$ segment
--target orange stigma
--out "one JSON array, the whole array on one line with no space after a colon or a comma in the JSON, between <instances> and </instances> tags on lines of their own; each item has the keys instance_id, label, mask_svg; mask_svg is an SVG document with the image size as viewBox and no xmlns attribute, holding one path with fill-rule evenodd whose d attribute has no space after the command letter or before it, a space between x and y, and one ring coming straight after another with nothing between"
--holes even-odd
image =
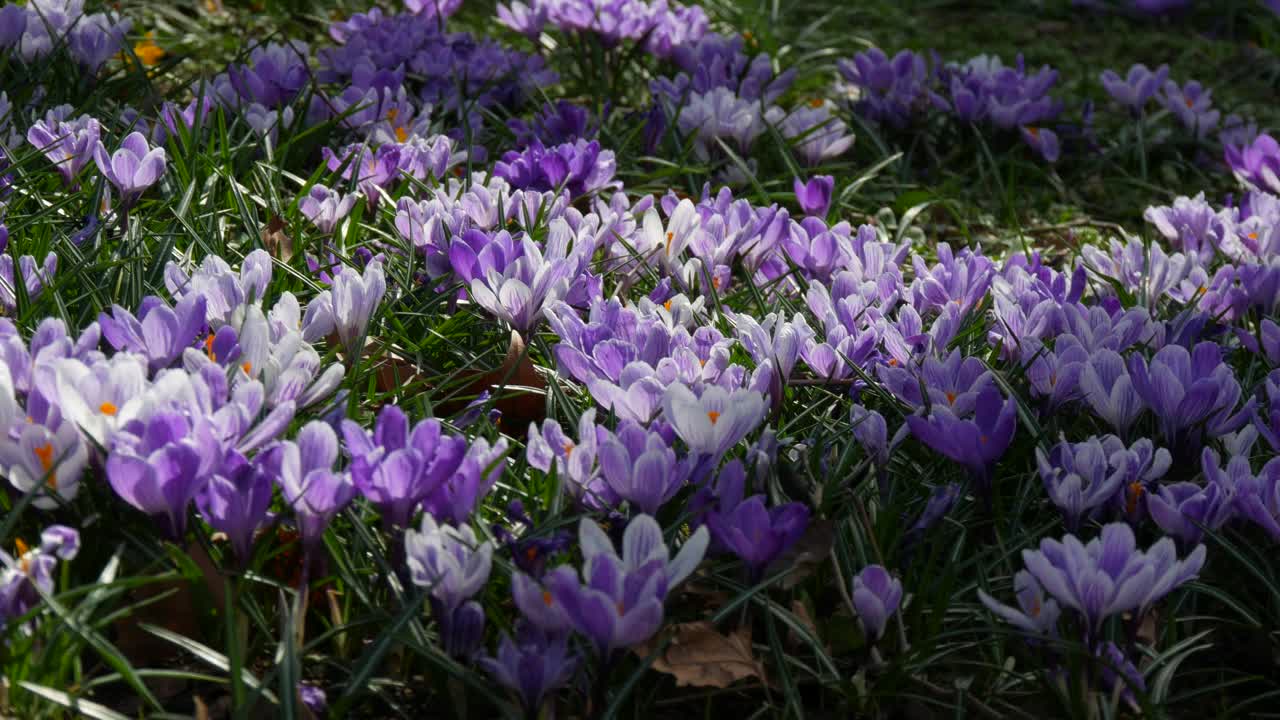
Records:
<instances>
[{"instance_id":1,"label":"orange stigma","mask_svg":"<svg viewBox=\"0 0 1280 720\"><path fill-rule=\"evenodd\" d=\"M99 407L100 412L104 415L111 416L115 416L118 411L118 407L109 401L101 403Z\"/></svg>"},{"instance_id":2,"label":"orange stigma","mask_svg":"<svg viewBox=\"0 0 1280 720\"><path fill-rule=\"evenodd\" d=\"M1129 484L1126 490L1126 513L1131 515L1136 512L1138 503L1145 490L1141 482L1136 481Z\"/></svg>"},{"instance_id":3,"label":"orange stigma","mask_svg":"<svg viewBox=\"0 0 1280 720\"><path fill-rule=\"evenodd\" d=\"M564 444L563 449L567 460L571 456L576 446L572 441L566 441Z\"/></svg>"},{"instance_id":4,"label":"orange stigma","mask_svg":"<svg viewBox=\"0 0 1280 720\"><path fill-rule=\"evenodd\" d=\"M241 369L247 374L252 374L252 367L253 367L251 362L245 362L241 365Z\"/></svg>"},{"instance_id":5,"label":"orange stigma","mask_svg":"<svg viewBox=\"0 0 1280 720\"><path fill-rule=\"evenodd\" d=\"M710 421L713 425L717 423L718 419L721 415L721 413L716 411L708 411L707 415Z\"/></svg>"},{"instance_id":6,"label":"orange stigma","mask_svg":"<svg viewBox=\"0 0 1280 720\"><path fill-rule=\"evenodd\" d=\"M1032 136L1032 138L1038 139L1040 134L1040 128L1033 126L1028 126L1026 129L1028 133Z\"/></svg>"},{"instance_id":7,"label":"orange stigma","mask_svg":"<svg viewBox=\"0 0 1280 720\"><path fill-rule=\"evenodd\" d=\"M666 251L668 255L670 255L673 242L674 238L674 232L669 232L665 235L667 236L666 243Z\"/></svg>"},{"instance_id":8,"label":"orange stigma","mask_svg":"<svg viewBox=\"0 0 1280 720\"><path fill-rule=\"evenodd\" d=\"M945 395L949 404L954 405L957 395L956 393L951 391L946 391Z\"/></svg>"},{"instance_id":9,"label":"orange stigma","mask_svg":"<svg viewBox=\"0 0 1280 720\"><path fill-rule=\"evenodd\" d=\"M542 599L544 603L547 607L551 607L553 604L553 599L551 593L548 591L544 590L542 594Z\"/></svg>"},{"instance_id":10,"label":"orange stigma","mask_svg":"<svg viewBox=\"0 0 1280 720\"><path fill-rule=\"evenodd\" d=\"M823 106L824 102L822 98L815 97L810 100L809 104L811 108L819 108Z\"/></svg>"},{"instance_id":11,"label":"orange stigma","mask_svg":"<svg viewBox=\"0 0 1280 720\"><path fill-rule=\"evenodd\" d=\"M672 300L668 300L663 303L664 310L665 309L670 312L672 305Z\"/></svg>"},{"instance_id":12,"label":"orange stigma","mask_svg":"<svg viewBox=\"0 0 1280 720\"><path fill-rule=\"evenodd\" d=\"M403 126L397 126L394 131L398 142L402 143L406 142L408 136L407 132Z\"/></svg>"}]
</instances>

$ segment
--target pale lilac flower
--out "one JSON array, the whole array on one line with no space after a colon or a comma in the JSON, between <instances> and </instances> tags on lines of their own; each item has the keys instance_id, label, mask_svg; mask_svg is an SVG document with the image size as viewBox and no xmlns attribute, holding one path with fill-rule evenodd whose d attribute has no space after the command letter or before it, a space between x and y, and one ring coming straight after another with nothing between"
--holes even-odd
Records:
<instances>
[{"instance_id":1,"label":"pale lilac flower","mask_svg":"<svg viewBox=\"0 0 1280 720\"><path fill-rule=\"evenodd\" d=\"M1250 142L1242 145L1226 144L1224 148L1226 160L1238 180L1249 187L1254 189L1272 193L1280 193L1280 145L1273 136L1264 133L1259 135Z\"/></svg>"},{"instance_id":2,"label":"pale lilac flower","mask_svg":"<svg viewBox=\"0 0 1280 720\"><path fill-rule=\"evenodd\" d=\"M134 132L125 138L119 149L109 155L101 141L97 142L94 151L94 159L100 171L119 191L122 204L128 207L135 203L142 193L157 182L165 173L167 157L163 147L151 148L144 136L138 132Z\"/></svg>"},{"instance_id":3,"label":"pale lilac flower","mask_svg":"<svg viewBox=\"0 0 1280 720\"><path fill-rule=\"evenodd\" d=\"M311 343L336 332L341 343L348 353L358 353L363 346L363 342L374 314L386 291L386 278L380 262L374 261L366 266L362 275L347 265L333 280L330 290L323 291L309 303L303 319L303 338Z\"/></svg>"},{"instance_id":4,"label":"pale lilac flower","mask_svg":"<svg viewBox=\"0 0 1280 720\"><path fill-rule=\"evenodd\" d=\"M763 396L751 390L743 389L727 391L717 386L709 386L703 389L701 396L697 396L683 383L675 383L669 387L664 398L664 416L693 453L718 459L755 429L765 419L767 404Z\"/></svg>"},{"instance_id":5,"label":"pale lilac flower","mask_svg":"<svg viewBox=\"0 0 1280 720\"><path fill-rule=\"evenodd\" d=\"M1164 63L1153 71L1143 64L1139 63L1132 66L1123 79L1113 70L1104 70L1100 78L1105 89L1116 102L1136 115L1140 115L1145 105L1163 86L1167 78L1169 69Z\"/></svg>"},{"instance_id":6,"label":"pale lilac flower","mask_svg":"<svg viewBox=\"0 0 1280 720\"><path fill-rule=\"evenodd\" d=\"M424 514L418 531L411 529L405 533L405 555L411 578L415 585L426 588L445 610L452 612L480 591L488 579L491 567L493 547L491 541L479 542L469 524L458 527L446 524L438 524L430 514Z\"/></svg>"},{"instance_id":7,"label":"pale lilac flower","mask_svg":"<svg viewBox=\"0 0 1280 720\"><path fill-rule=\"evenodd\" d=\"M1023 550L1022 555L1026 568L1045 591L1065 608L1076 611L1083 619L1088 636L1095 637L1107 617L1133 611L1139 616L1174 589L1194 578L1203 565L1206 551L1203 545L1198 546L1183 560L1177 559L1172 538L1162 538L1145 552L1137 548L1132 529L1125 523L1113 523L1103 527L1101 536L1084 545L1073 535L1067 535L1061 540L1043 539L1038 550Z\"/></svg>"},{"instance_id":8,"label":"pale lilac flower","mask_svg":"<svg viewBox=\"0 0 1280 720\"><path fill-rule=\"evenodd\" d=\"M798 204L806 215L822 218L826 216L830 207L834 185L834 178L829 175L812 176L807 182L802 182L800 178L794 178L793 187Z\"/></svg>"},{"instance_id":9,"label":"pale lilac flower","mask_svg":"<svg viewBox=\"0 0 1280 720\"><path fill-rule=\"evenodd\" d=\"M321 233L331 234L337 226L350 212L354 206L356 199L354 195L344 195L321 184L315 184L299 202L299 210Z\"/></svg>"},{"instance_id":10,"label":"pale lilac flower","mask_svg":"<svg viewBox=\"0 0 1280 720\"><path fill-rule=\"evenodd\" d=\"M27 131L27 141L53 163L57 171L63 176L64 184L71 186L84 166L91 162L100 137L100 126L97 120L87 115L83 115L76 119L61 119L51 112L45 119L37 121Z\"/></svg>"},{"instance_id":11,"label":"pale lilac flower","mask_svg":"<svg viewBox=\"0 0 1280 720\"><path fill-rule=\"evenodd\" d=\"M856 136L848 133L848 126L832 112L832 106L826 102L816 100L816 104L805 104L786 113L775 107L766 114L766 120L778 127L782 135L793 143L793 148L807 166L815 166L842 154L852 146Z\"/></svg>"},{"instance_id":12,"label":"pale lilac flower","mask_svg":"<svg viewBox=\"0 0 1280 720\"><path fill-rule=\"evenodd\" d=\"M1166 81L1160 100L1169 111L1182 122L1184 126L1199 138L1203 138L1216 127L1220 118L1220 112L1212 107L1212 91L1205 88L1192 79L1182 86L1173 81Z\"/></svg>"}]
</instances>

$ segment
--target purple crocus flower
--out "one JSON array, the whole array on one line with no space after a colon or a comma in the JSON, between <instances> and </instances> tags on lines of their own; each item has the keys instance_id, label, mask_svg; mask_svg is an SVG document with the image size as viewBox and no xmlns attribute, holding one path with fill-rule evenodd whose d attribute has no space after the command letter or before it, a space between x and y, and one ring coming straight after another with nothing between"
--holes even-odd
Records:
<instances>
[{"instance_id":1,"label":"purple crocus flower","mask_svg":"<svg viewBox=\"0 0 1280 720\"><path fill-rule=\"evenodd\" d=\"M0 309L11 315L17 310L17 286L21 281L28 302L35 301L47 285L52 282L57 269L58 258L55 253L49 252L41 265L37 265L35 258L29 255L20 256L15 267L12 255L6 253L0 256Z\"/></svg>"},{"instance_id":2,"label":"purple crocus flower","mask_svg":"<svg viewBox=\"0 0 1280 720\"><path fill-rule=\"evenodd\" d=\"M851 593L853 604L864 633L871 641L878 640L883 634L889 619L898 609L901 602L903 592L901 582L891 575L881 565L869 565L853 577Z\"/></svg>"},{"instance_id":3,"label":"purple crocus flower","mask_svg":"<svg viewBox=\"0 0 1280 720\"><path fill-rule=\"evenodd\" d=\"M1019 129L1020 135L1024 142L1047 162L1054 163L1060 158L1061 146L1057 133L1046 127L1031 125L1022 125Z\"/></svg>"},{"instance_id":4,"label":"purple crocus flower","mask_svg":"<svg viewBox=\"0 0 1280 720\"><path fill-rule=\"evenodd\" d=\"M1112 499L1129 478L1129 467L1123 444L1116 436L1094 437L1079 443L1059 442L1047 455L1041 448L1036 450L1037 464L1049 498L1063 513L1066 526L1072 532L1077 531L1083 518Z\"/></svg>"},{"instance_id":5,"label":"purple crocus flower","mask_svg":"<svg viewBox=\"0 0 1280 720\"><path fill-rule=\"evenodd\" d=\"M192 293L181 298L171 310L160 298L148 296L140 303L137 317L119 305L113 305L111 314L99 313L99 324L104 338L118 351L129 351L144 356L152 373L172 365L183 353L186 348L191 347L206 324L206 301L203 295Z\"/></svg>"},{"instance_id":6,"label":"purple crocus flower","mask_svg":"<svg viewBox=\"0 0 1280 720\"><path fill-rule=\"evenodd\" d=\"M906 419L911 433L932 449L965 466L973 476L983 493L989 492L991 466L1002 456L1012 440L1016 427L1016 405L1012 398L1005 400L994 385L984 389L976 398L973 420L961 419L948 407L935 405L927 417L912 415Z\"/></svg>"},{"instance_id":7,"label":"purple crocus flower","mask_svg":"<svg viewBox=\"0 0 1280 720\"><path fill-rule=\"evenodd\" d=\"M1191 482L1180 482L1164 485L1147 496L1146 508L1152 519L1164 532L1177 539L1189 547L1201 542L1205 528L1216 532L1231 518L1232 504L1227 490L1220 484L1212 483L1204 487Z\"/></svg>"},{"instance_id":8,"label":"purple crocus flower","mask_svg":"<svg viewBox=\"0 0 1280 720\"><path fill-rule=\"evenodd\" d=\"M1193 198L1177 197L1172 206L1149 206L1144 213L1144 218L1154 226L1174 249L1196 253L1200 258L1210 259L1228 236L1230 223L1225 214L1217 212L1205 199L1203 191Z\"/></svg>"},{"instance_id":9,"label":"purple crocus flower","mask_svg":"<svg viewBox=\"0 0 1280 720\"><path fill-rule=\"evenodd\" d=\"M579 541L584 557L581 583L571 567L560 567L548 574L546 583L555 600L562 604L571 625L591 642L602 661L609 662L616 651L647 640L660 628L663 617L663 605L669 590L690 575L701 561L709 540L707 528L699 528L685 543L675 557L671 559L660 526L650 515L639 515L629 523L624 533L621 557L603 530L591 518L583 517L579 525Z\"/></svg>"},{"instance_id":10,"label":"purple crocus flower","mask_svg":"<svg viewBox=\"0 0 1280 720\"><path fill-rule=\"evenodd\" d=\"M572 627L565 609L546 586L522 572L512 572L511 585L513 600L527 622L550 635L563 634Z\"/></svg>"},{"instance_id":11,"label":"purple crocus flower","mask_svg":"<svg viewBox=\"0 0 1280 720\"><path fill-rule=\"evenodd\" d=\"M1151 408L1159 423L1164 437L1171 447L1176 443L1188 443L1192 451L1199 447L1201 436L1217 437L1238 429L1248 420L1257 401L1251 397L1242 409L1237 410L1242 391L1230 366L1222 362L1222 348L1214 342L1198 343L1191 352L1180 345L1168 345L1160 349L1149 363L1143 356L1135 354L1128 360L1129 372L1135 393Z\"/></svg>"},{"instance_id":12,"label":"purple crocus flower","mask_svg":"<svg viewBox=\"0 0 1280 720\"><path fill-rule=\"evenodd\" d=\"M58 498L67 501L74 499L78 492L80 478L89 461L88 449L74 422L62 416L57 406L47 401L41 392L29 393L24 414L15 399L11 372L0 363L0 429L7 437L0 436L0 472L18 492L26 494L41 487L42 493L32 501L37 508L50 510L59 506ZM31 421L22 423L23 415Z\"/></svg>"},{"instance_id":13,"label":"purple crocus flower","mask_svg":"<svg viewBox=\"0 0 1280 720\"><path fill-rule=\"evenodd\" d=\"M1164 106L1189 130L1195 133L1198 138L1203 138L1216 127L1220 118L1220 112L1212 107L1212 92L1196 81L1190 80L1183 87L1172 81L1166 81L1160 99Z\"/></svg>"},{"instance_id":14,"label":"purple crocus flower","mask_svg":"<svg viewBox=\"0 0 1280 720\"><path fill-rule=\"evenodd\" d=\"M729 550L742 559L747 566L751 581L758 581L766 568L799 540L807 528L810 514L808 509L803 503L793 502L767 509L764 495L755 495L745 499L746 474L741 461L734 460L721 469L715 485L714 494L715 508L706 514L705 521L716 547Z\"/></svg>"},{"instance_id":15,"label":"purple crocus flower","mask_svg":"<svg viewBox=\"0 0 1280 720\"><path fill-rule=\"evenodd\" d=\"M18 556L14 557L0 549L0 630L7 630L9 622L27 614L40 603L43 595L51 594L55 588L54 574L59 560L71 560L77 555L80 547L79 534L75 529L60 525L51 525L42 532L40 546L31 549L19 539L16 543Z\"/></svg>"},{"instance_id":16,"label":"purple crocus flower","mask_svg":"<svg viewBox=\"0 0 1280 720\"><path fill-rule=\"evenodd\" d=\"M399 407L388 405L380 412L371 435L353 421L343 420L342 431L352 460L351 471L356 487L380 510L386 527L407 527L417 506L458 469L467 450L466 439L445 435L438 419L423 420L410 430L408 419Z\"/></svg>"},{"instance_id":17,"label":"purple crocus flower","mask_svg":"<svg viewBox=\"0 0 1280 720\"><path fill-rule=\"evenodd\" d=\"M106 461L106 475L111 486L119 496L131 505L154 518L170 539L179 540L185 532L188 508L192 500L208 481L208 476L201 473L202 455L213 450L207 443L193 436L191 423L183 415L169 411L162 411L154 414L133 433L120 432L117 436L130 435L118 441Z\"/></svg>"},{"instance_id":18,"label":"purple crocus flower","mask_svg":"<svg viewBox=\"0 0 1280 720\"><path fill-rule=\"evenodd\" d=\"M900 51L891 59L880 49L874 47L856 54L851 60L842 60L837 65L840 74L860 91L853 109L873 120L897 128L903 128L923 110L927 109L930 74L924 56L907 49Z\"/></svg>"},{"instance_id":19,"label":"purple crocus flower","mask_svg":"<svg viewBox=\"0 0 1280 720\"><path fill-rule=\"evenodd\" d=\"M1251 188L1272 193L1280 193L1280 143L1271 135L1263 133L1259 135L1249 143L1242 145L1228 144L1224 146L1225 158L1233 173L1240 182Z\"/></svg>"},{"instance_id":20,"label":"purple crocus flower","mask_svg":"<svg viewBox=\"0 0 1280 720\"><path fill-rule=\"evenodd\" d=\"M91 161L99 140L101 129L97 120L85 114L76 119L61 119L51 111L46 118L33 124L27 132L27 139L30 144L45 155L63 177L65 185L71 186L83 167Z\"/></svg>"},{"instance_id":21,"label":"purple crocus flower","mask_svg":"<svg viewBox=\"0 0 1280 720\"><path fill-rule=\"evenodd\" d=\"M356 199L354 195L344 195L321 184L315 184L299 202L299 210L321 233L331 234L337 226L350 212L354 206Z\"/></svg>"},{"instance_id":22,"label":"purple crocus flower","mask_svg":"<svg viewBox=\"0 0 1280 720\"><path fill-rule=\"evenodd\" d=\"M239 453L232 451L226 455L224 462L200 491L196 499L201 515L211 527L226 534L242 566L247 565L252 553L254 535L266 519L273 495L273 487L270 475L257 464L247 460Z\"/></svg>"},{"instance_id":23,"label":"purple crocus flower","mask_svg":"<svg viewBox=\"0 0 1280 720\"><path fill-rule=\"evenodd\" d=\"M1234 518L1238 504L1248 505L1247 496L1255 494L1259 485L1251 470L1249 461L1245 453L1232 456L1225 469L1221 467L1218 454L1206 447L1201 454L1201 465L1208 482L1204 487L1191 482L1182 482L1165 485L1147 498L1147 509L1153 521L1165 532L1177 538L1188 547L1200 542L1205 530L1215 531Z\"/></svg>"},{"instance_id":24,"label":"purple crocus flower","mask_svg":"<svg viewBox=\"0 0 1280 720\"><path fill-rule=\"evenodd\" d=\"M1136 116L1141 114L1145 105L1163 86L1168 77L1169 69L1164 63L1153 71L1143 64L1134 64L1122 79L1114 70L1104 70L1100 79L1106 91L1117 103L1126 108Z\"/></svg>"},{"instance_id":25,"label":"purple crocus flower","mask_svg":"<svg viewBox=\"0 0 1280 720\"><path fill-rule=\"evenodd\" d=\"M502 436L492 445L485 437L475 439L466 450L460 463L427 493L422 503L425 511L444 521L462 525L474 511L479 501L495 486L505 467L504 459L508 450L508 440ZM453 462L453 454L439 453L435 462L427 465L427 473L436 473ZM459 442L466 446L465 438L454 438L447 448L455 447Z\"/></svg>"},{"instance_id":26,"label":"purple crocus flower","mask_svg":"<svg viewBox=\"0 0 1280 720\"><path fill-rule=\"evenodd\" d=\"M323 689L316 685L308 682L301 682L298 687L299 699L302 704L317 718L323 718L328 708L327 698Z\"/></svg>"},{"instance_id":27,"label":"purple crocus flower","mask_svg":"<svg viewBox=\"0 0 1280 720\"><path fill-rule=\"evenodd\" d=\"M1112 523L1103 527L1101 534L1086 545L1070 534L1059 540L1045 538L1037 550L1024 549L1021 553L1027 570L1047 593L1063 607L1078 612L1084 622L1088 637L1096 637L1106 617L1134 611L1138 617L1174 589L1195 577L1203 565L1206 551L1203 545L1198 546L1183 560L1177 559L1172 538L1162 538L1145 552L1137 548L1133 530L1126 523Z\"/></svg>"},{"instance_id":28,"label":"purple crocus flower","mask_svg":"<svg viewBox=\"0 0 1280 720\"><path fill-rule=\"evenodd\" d=\"M1015 573L1013 587L1019 607L1015 608L1002 604L983 591L978 591L981 602L994 614L1032 637L1055 636L1057 632L1057 625L1061 612L1058 602L1054 598L1045 596L1044 590L1034 576L1026 570L1021 570Z\"/></svg>"},{"instance_id":29,"label":"purple crocus flower","mask_svg":"<svg viewBox=\"0 0 1280 720\"><path fill-rule=\"evenodd\" d=\"M808 216L819 217L825 217L830 207L834 185L834 178L828 174L811 177L807 182L802 182L799 178L795 178L793 188L802 211Z\"/></svg>"},{"instance_id":30,"label":"purple crocus flower","mask_svg":"<svg viewBox=\"0 0 1280 720\"><path fill-rule=\"evenodd\" d=\"M94 147L94 159L100 171L119 191L122 206L131 207L145 190L157 182L165 173L167 157L163 147L151 148L144 136L138 132L133 132L125 138L119 149L109 156L103 143L99 140Z\"/></svg>"},{"instance_id":31,"label":"purple crocus flower","mask_svg":"<svg viewBox=\"0 0 1280 720\"><path fill-rule=\"evenodd\" d=\"M339 455L338 437L328 423L316 420L308 423L299 431L296 441L282 441L269 450L263 464L270 469L281 489L284 500L293 510L296 524L303 547L310 553L320 546L325 531L336 515L357 495L356 487L345 473L334 472L332 468Z\"/></svg>"},{"instance_id":32,"label":"purple crocus flower","mask_svg":"<svg viewBox=\"0 0 1280 720\"><path fill-rule=\"evenodd\" d=\"M569 683L578 665L578 659L569 651L566 634L548 634L528 625L522 625L515 638L504 633L496 656L481 658L478 664L499 683L517 693L526 716L536 717L546 694Z\"/></svg>"},{"instance_id":33,"label":"purple crocus flower","mask_svg":"<svg viewBox=\"0 0 1280 720\"><path fill-rule=\"evenodd\" d=\"M507 180L515 189L529 189L541 192L567 190L571 199L575 199L584 195L618 187L620 183L614 180L616 161L613 151L602 150L598 141L578 140L549 148L536 141L522 152L509 151L494 166L494 175Z\"/></svg>"},{"instance_id":34,"label":"purple crocus flower","mask_svg":"<svg viewBox=\"0 0 1280 720\"><path fill-rule=\"evenodd\" d=\"M798 541L808 526L809 510L803 503L793 502L767 508L764 495L755 495L728 508L722 503L721 508L708 514L706 521L716 542L726 547L746 563L753 579L758 579L760 574L767 566Z\"/></svg>"},{"instance_id":35,"label":"purple crocus flower","mask_svg":"<svg viewBox=\"0 0 1280 720\"><path fill-rule=\"evenodd\" d=\"M475 303L523 335L536 327L543 319L543 308L550 306L570 292L570 283L579 265L577 257L566 257L564 247L548 247L546 255L529 237L522 242L523 254L501 270L490 270L483 276L470 281L470 290ZM553 223L553 234L556 225L563 224L564 220L556 219Z\"/></svg>"},{"instance_id":36,"label":"purple crocus flower","mask_svg":"<svg viewBox=\"0 0 1280 720\"><path fill-rule=\"evenodd\" d=\"M1145 408L1142 398L1134 391L1133 384L1123 359L1117 352L1104 348L1093 353L1087 365L1082 368L1079 380L1081 390L1087 403L1096 415L1110 424L1117 432L1124 434Z\"/></svg>"},{"instance_id":37,"label":"purple crocus flower","mask_svg":"<svg viewBox=\"0 0 1280 720\"><path fill-rule=\"evenodd\" d=\"M659 433L647 429L635 422L627 421L620 425L616 434L609 433L599 441L597 450L601 474L616 495L641 513L655 515L660 507L685 485L690 469L689 462L679 461L668 441Z\"/></svg>"}]
</instances>

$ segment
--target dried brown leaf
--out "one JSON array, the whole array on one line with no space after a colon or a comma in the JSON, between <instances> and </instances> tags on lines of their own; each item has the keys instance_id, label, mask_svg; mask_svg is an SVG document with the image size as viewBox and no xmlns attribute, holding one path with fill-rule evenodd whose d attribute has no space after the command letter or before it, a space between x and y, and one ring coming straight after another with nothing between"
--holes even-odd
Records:
<instances>
[{"instance_id":1,"label":"dried brown leaf","mask_svg":"<svg viewBox=\"0 0 1280 720\"><path fill-rule=\"evenodd\" d=\"M739 680L752 677L764 680L765 675L763 667L753 655L750 627L741 627L728 635L720 634L708 620L674 625L666 633L671 639L661 654L652 664L653 669L674 676L678 686L690 686L724 688ZM650 643L634 648L638 655L647 656L653 649Z\"/></svg>"},{"instance_id":2,"label":"dried brown leaf","mask_svg":"<svg viewBox=\"0 0 1280 720\"><path fill-rule=\"evenodd\" d=\"M293 241L284 231L286 224L282 217L274 214L267 224L260 231L261 242L269 254L286 263L293 257Z\"/></svg>"}]
</instances>

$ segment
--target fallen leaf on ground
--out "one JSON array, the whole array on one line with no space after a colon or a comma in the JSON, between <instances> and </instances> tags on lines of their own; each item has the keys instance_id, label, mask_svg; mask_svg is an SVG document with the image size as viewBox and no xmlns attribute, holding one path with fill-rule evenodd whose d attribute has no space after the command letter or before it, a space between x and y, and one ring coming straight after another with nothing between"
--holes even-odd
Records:
<instances>
[{"instance_id":1,"label":"fallen leaf on ground","mask_svg":"<svg viewBox=\"0 0 1280 720\"><path fill-rule=\"evenodd\" d=\"M765 679L764 669L753 654L750 627L741 627L728 635L720 634L708 620L674 625L668 631L669 643L652 665L653 669L674 676L678 686L690 686L724 688L739 680L750 677ZM636 647L634 652L643 657L649 656L657 641Z\"/></svg>"}]
</instances>

